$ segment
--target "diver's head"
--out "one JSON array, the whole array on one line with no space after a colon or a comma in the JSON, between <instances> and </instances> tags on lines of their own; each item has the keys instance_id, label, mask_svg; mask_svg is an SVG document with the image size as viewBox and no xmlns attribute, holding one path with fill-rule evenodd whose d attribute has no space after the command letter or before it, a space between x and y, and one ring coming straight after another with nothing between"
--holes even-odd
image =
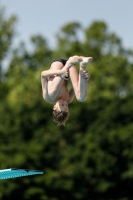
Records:
<instances>
[{"instance_id":1,"label":"diver's head","mask_svg":"<svg viewBox=\"0 0 133 200\"><path fill-rule=\"evenodd\" d=\"M53 114L52 112L53 116L54 122L58 124L58 126L65 125L66 120L67 121L69 114L68 104L65 100L61 99L59 99L55 104L53 110Z\"/></svg>"}]
</instances>

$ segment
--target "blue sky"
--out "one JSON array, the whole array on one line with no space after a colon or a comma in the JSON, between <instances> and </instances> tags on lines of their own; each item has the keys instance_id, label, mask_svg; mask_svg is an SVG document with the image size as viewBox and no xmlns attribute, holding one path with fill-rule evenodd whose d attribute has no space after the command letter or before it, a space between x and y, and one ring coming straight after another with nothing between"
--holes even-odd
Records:
<instances>
[{"instance_id":1,"label":"blue sky","mask_svg":"<svg viewBox=\"0 0 133 200\"><path fill-rule=\"evenodd\" d=\"M22 40L28 42L31 35L40 34L44 36L47 39L50 46L54 46L56 41L55 36L61 27L67 23L74 22L72 21L80 22L84 28L89 26L94 20L101 20L106 22L111 32L115 32L122 40L124 47L133 49L133 0L74 0L0 0L1 5L5 6L6 10L6 16L10 16L12 14L16 14L18 17L18 22L16 28L18 34L15 41L15 44Z\"/></svg>"}]
</instances>

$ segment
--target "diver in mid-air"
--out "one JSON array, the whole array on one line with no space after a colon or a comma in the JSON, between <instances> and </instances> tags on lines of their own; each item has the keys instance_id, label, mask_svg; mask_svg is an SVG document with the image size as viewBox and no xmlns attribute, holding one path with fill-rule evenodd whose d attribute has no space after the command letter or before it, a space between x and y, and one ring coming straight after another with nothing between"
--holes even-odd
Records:
<instances>
[{"instance_id":1,"label":"diver in mid-air","mask_svg":"<svg viewBox=\"0 0 133 200\"><path fill-rule=\"evenodd\" d=\"M68 119L69 113L68 104L72 102L75 95L76 99L80 102L84 102L87 97L88 93L88 81L90 76L87 70L86 69L86 65L92 61L92 57L74 56L72 56L67 60L60 58L53 61L51 65L49 70L43 71L42 70L41 77L42 89L43 97L45 101L54 105L53 110L53 116L54 120L59 126L61 125L65 125L66 120ZM71 83L72 88L71 88L69 92L67 88L67 82L69 78ZM78 62L80 66L79 73L75 65L77 64Z\"/></svg>"}]
</instances>

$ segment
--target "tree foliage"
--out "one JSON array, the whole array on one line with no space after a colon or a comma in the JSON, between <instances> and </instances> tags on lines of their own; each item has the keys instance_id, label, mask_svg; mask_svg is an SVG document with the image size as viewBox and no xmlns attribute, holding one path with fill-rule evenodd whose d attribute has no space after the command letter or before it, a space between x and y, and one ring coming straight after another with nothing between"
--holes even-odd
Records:
<instances>
[{"instance_id":1,"label":"tree foliage","mask_svg":"<svg viewBox=\"0 0 133 200\"><path fill-rule=\"evenodd\" d=\"M11 59L3 80L0 83L0 155L0 169L13 168L18 168L39 169L44 171L44 175L14 179L5 180L0 182L0 198L3 200L13 199L26 200L34 199L43 200L66 200L71 199L76 200L101 199L115 199L128 200L133 198L132 188L133 180L133 114L133 106L132 102L133 94L133 65L129 58L132 56L132 50L128 50L123 47L120 38L114 33L109 32L106 22L97 21L92 23L89 27L83 29L79 22L74 22L64 25L57 35L57 45L54 49L50 49L46 39L41 35L32 36L30 40L32 47L32 51L28 51L24 41L15 49L11 50ZM57 127L53 122L52 117L52 106L43 101L40 80L40 74L42 70L48 69L51 61L57 57L63 57L67 58L72 55L79 55L92 56L95 58L88 68L91 75L88 85L89 91L89 97L84 103L80 103L75 99L70 106L70 117L65 127ZM15 17L5 19L1 11L0 18L0 41L1 47L0 54L1 64L4 57L9 50L15 33L14 27ZM80 31L84 37L81 41L78 35Z\"/></svg>"}]
</instances>

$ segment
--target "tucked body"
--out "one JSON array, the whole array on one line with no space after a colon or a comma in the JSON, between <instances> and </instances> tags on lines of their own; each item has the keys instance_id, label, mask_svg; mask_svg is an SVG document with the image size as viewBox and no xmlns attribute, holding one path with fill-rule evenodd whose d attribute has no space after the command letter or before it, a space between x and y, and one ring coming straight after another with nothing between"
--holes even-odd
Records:
<instances>
[{"instance_id":1,"label":"tucked body","mask_svg":"<svg viewBox=\"0 0 133 200\"><path fill-rule=\"evenodd\" d=\"M78 101L81 102L85 101L88 95L88 86L89 74L86 70L86 65L90 62L92 61L92 57L75 56L71 56L68 60L62 59L57 59L54 61L52 63L49 70L43 71L41 74L42 89L43 97L45 101L54 105L53 109L53 113L54 121L58 123L58 125L60 125L64 124L68 117L69 112L68 108L68 104L72 102L75 96ZM68 78L70 80L72 88L68 91L67 84ZM76 67L76 63L80 63L80 66L79 73Z\"/></svg>"}]
</instances>

